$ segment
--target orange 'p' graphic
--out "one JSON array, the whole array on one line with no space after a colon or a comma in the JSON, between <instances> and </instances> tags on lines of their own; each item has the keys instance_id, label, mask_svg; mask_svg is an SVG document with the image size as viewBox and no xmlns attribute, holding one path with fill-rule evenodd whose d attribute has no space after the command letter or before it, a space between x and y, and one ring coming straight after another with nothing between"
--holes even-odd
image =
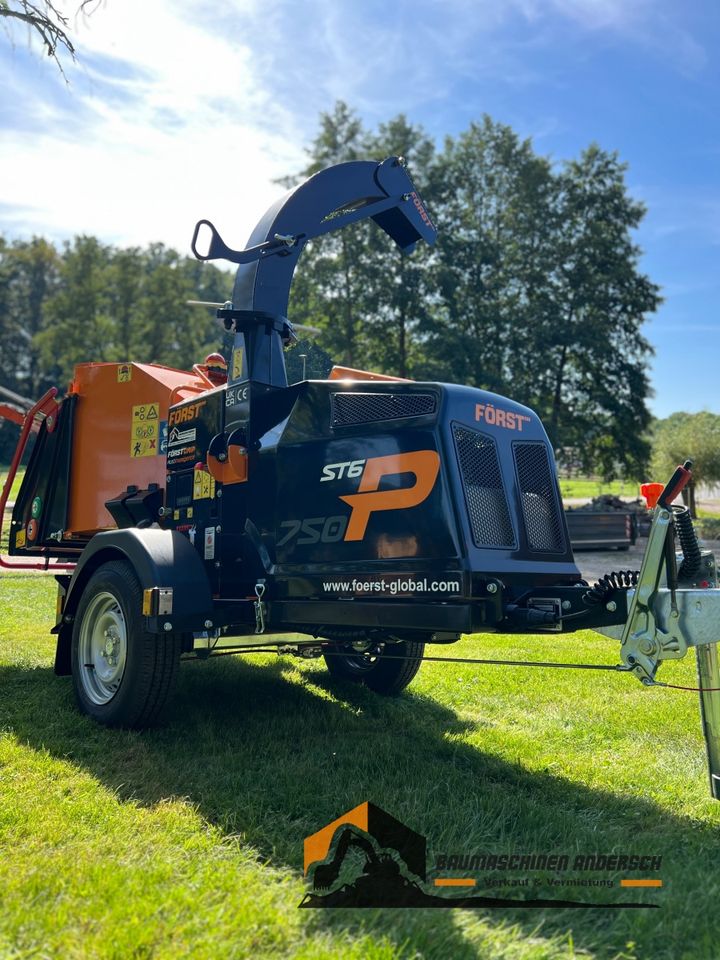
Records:
<instances>
[{"instance_id":1,"label":"orange 'p' graphic","mask_svg":"<svg viewBox=\"0 0 720 960\"><path fill-rule=\"evenodd\" d=\"M440 465L440 455L432 449L368 459L356 494L339 497L351 506L352 511L345 535L344 541L358 541L363 539L371 513L378 511L405 509L419 505L427 498L435 485ZM378 491L382 478L411 472L416 479L413 485L396 489Z\"/></svg>"}]
</instances>

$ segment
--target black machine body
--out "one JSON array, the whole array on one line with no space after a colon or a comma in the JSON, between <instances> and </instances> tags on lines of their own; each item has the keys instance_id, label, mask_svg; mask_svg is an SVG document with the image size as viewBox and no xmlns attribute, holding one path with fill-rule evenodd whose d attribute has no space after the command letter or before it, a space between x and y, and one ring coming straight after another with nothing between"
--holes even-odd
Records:
<instances>
[{"instance_id":1,"label":"black machine body","mask_svg":"<svg viewBox=\"0 0 720 960\"><path fill-rule=\"evenodd\" d=\"M186 534L202 557L219 612L213 621L229 633L257 627L253 611L242 609L261 591L266 610L264 628L280 633L289 630L330 637L345 628L390 636L454 637L476 629L562 629L560 610L590 617L566 528L551 446L537 415L512 400L469 387L384 379L335 379L287 384L282 347L293 339L292 326L285 317L292 274L305 241L370 216L407 252L420 240L434 242L435 228L400 159L390 158L382 163L354 162L323 170L271 207L254 230L246 251L231 251L208 220L197 225L192 248L203 259L222 257L239 263L232 300L217 313L235 336L227 386L180 403L170 412L166 524ZM201 230L210 231L206 254L197 252ZM607 623L608 612L595 609L591 616Z\"/></svg>"}]
</instances>

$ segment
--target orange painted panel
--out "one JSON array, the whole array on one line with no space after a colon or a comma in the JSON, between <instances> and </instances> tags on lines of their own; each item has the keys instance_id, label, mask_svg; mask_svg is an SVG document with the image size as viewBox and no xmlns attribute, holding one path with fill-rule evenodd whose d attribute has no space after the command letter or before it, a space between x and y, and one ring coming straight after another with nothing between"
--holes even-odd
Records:
<instances>
[{"instance_id":1,"label":"orange painted panel","mask_svg":"<svg viewBox=\"0 0 720 960\"><path fill-rule=\"evenodd\" d=\"M365 380L384 381L407 382L413 382L406 378L402 378L393 376L376 373L359 369L335 365L331 370L328 379L333 380L347 379L352 380Z\"/></svg>"},{"instance_id":2,"label":"orange painted panel","mask_svg":"<svg viewBox=\"0 0 720 960\"><path fill-rule=\"evenodd\" d=\"M145 489L151 482L165 488L166 456L160 453L160 424L167 420L170 397L174 390L183 386L195 386L199 380L191 373L153 364L88 363L77 366L69 392L78 395L74 419L68 530L74 534L116 527L104 503L124 492L129 484Z\"/></svg>"}]
</instances>

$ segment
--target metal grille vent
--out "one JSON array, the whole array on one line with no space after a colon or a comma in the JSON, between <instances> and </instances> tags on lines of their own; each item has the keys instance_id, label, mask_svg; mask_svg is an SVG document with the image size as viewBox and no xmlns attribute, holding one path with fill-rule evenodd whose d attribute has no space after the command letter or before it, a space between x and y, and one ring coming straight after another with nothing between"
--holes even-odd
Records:
<instances>
[{"instance_id":1,"label":"metal grille vent","mask_svg":"<svg viewBox=\"0 0 720 960\"><path fill-rule=\"evenodd\" d=\"M434 413L436 408L436 398L434 394L406 393L399 394L377 393L338 392L332 395L332 426L345 426L354 424L415 417Z\"/></svg>"},{"instance_id":2,"label":"metal grille vent","mask_svg":"<svg viewBox=\"0 0 720 960\"><path fill-rule=\"evenodd\" d=\"M516 442L513 446L528 545L530 550L540 552L562 552L565 548L563 528L546 444L539 442Z\"/></svg>"},{"instance_id":3,"label":"metal grille vent","mask_svg":"<svg viewBox=\"0 0 720 960\"><path fill-rule=\"evenodd\" d=\"M502 481L495 440L477 431L457 425L452 426L473 539L477 547L514 547L516 542Z\"/></svg>"}]
</instances>

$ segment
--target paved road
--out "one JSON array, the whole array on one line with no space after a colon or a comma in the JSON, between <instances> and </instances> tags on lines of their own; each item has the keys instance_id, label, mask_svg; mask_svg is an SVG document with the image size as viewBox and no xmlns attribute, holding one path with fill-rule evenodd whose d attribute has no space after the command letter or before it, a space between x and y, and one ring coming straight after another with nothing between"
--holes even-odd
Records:
<instances>
[{"instance_id":1,"label":"paved road","mask_svg":"<svg viewBox=\"0 0 720 960\"><path fill-rule=\"evenodd\" d=\"M606 573L623 569L639 570L647 542L647 538L643 537L626 551L611 550L597 551L592 550L575 552L575 561L583 576L588 582L593 583ZM701 541L703 548L712 550L716 558L720 558L720 541Z\"/></svg>"}]
</instances>

